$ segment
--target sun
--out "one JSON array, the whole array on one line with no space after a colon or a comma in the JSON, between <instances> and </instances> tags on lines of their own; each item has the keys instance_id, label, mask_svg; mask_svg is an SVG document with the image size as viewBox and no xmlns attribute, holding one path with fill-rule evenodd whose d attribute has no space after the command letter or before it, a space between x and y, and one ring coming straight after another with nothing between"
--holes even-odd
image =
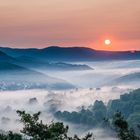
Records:
<instances>
[{"instance_id":1,"label":"sun","mask_svg":"<svg viewBox=\"0 0 140 140\"><path fill-rule=\"evenodd\" d=\"M104 41L105 45L110 45L111 43L112 42L108 39L107 39Z\"/></svg>"}]
</instances>

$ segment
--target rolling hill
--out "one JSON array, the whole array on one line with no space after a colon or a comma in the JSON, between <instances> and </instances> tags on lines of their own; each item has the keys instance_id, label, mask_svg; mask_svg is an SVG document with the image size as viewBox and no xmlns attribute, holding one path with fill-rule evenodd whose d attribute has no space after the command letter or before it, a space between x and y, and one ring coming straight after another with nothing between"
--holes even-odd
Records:
<instances>
[{"instance_id":1,"label":"rolling hill","mask_svg":"<svg viewBox=\"0 0 140 140\"><path fill-rule=\"evenodd\" d=\"M134 72L136 73L131 73L123 76L116 79L115 82L120 83L127 83L140 82L140 72Z\"/></svg>"},{"instance_id":2,"label":"rolling hill","mask_svg":"<svg viewBox=\"0 0 140 140\"><path fill-rule=\"evenodd\" d=\"M107 51L95 50L90 48L82 47L65 47L51 46L46 48L40 49L33 48L25 49L18 49L0 47L0 50L6 53L11 56L16 57L22 56L23 54L30 57L34 57L45 61L81 61L106 60L127 60L140 59L140 51L115 51Z\"/></svg>"},{"instance_id":3,"label":"rolling hill","mask_svg":"<svg viewBox=\"0 0 140 140\"><path fill-rule=\"evenodd\" d=\"M84 64L72 64L65 62L49 62L38 59L34 57L35 58L31 57L25 56L21 56L16 58L18 61L17 60L16 64L26 67L38 69L44 70L42 69L49 70L53 70L57 71L55 70L59 71L57 70L62 71L79 71L88 70L92 70L94 69L89 66Z\"/></svg>"},{"instance_id":4,"label":"rolling hill","mask_svg":"<svg viewBox=\"0 0 140 140\"><path fill-rule=\"evenodd\" d=\"M22 67L17 65L5 62L0 62L0 90L11 90L28 89L37 89L41 88L46 89L67 89L74 88L74 86L67 82L63 80L51 77L47 75L45 75L39 72Z\"/></svg>"},{"instance_id":5,"label":"rolling hill","mask_svg":"<svg viewBox=\"0 0 140 140\"><path fill-rule=\"evenodd\" d=\"M14 58L13 58L5 53L1 51L0 52L0 62L7 62L14 61Z\"/></svg>"},{"instance_id":6,"label":"rolling hill","mask_svg":"<svg viewBox=\"0 0 140 140\"><path fill-rule=\"evenodd\" d=\"M8 56L12 54L10 54L6 55L8 54L2 52L1 50L0 53L0 62L10 62L10 63L18 65L24 67L30 68L34 68L50 70L61 70L65 71L72 70L92 70L92 68L87 65L76 64L72 64L59 62L54 63L46 61L47 60L41 59L39 58L41 57L37 57L33 56L34 57L23 55L22 53L20 57Z\"/></svg>"}]
</instances>

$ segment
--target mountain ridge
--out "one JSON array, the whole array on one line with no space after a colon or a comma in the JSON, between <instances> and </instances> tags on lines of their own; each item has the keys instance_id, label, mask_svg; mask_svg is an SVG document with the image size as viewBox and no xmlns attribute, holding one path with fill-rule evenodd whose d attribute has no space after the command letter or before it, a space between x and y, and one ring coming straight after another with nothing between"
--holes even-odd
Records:
<instances>
[{"instance_id":1,"label":"mountain ridge","mask_svg":"<svg viewBox=\"0 0 140 140\"><path fill-rule=\"evenodd\" d=\"M64 47L54 46L50 46L42 49L34 48L23 48L25 49L19 48L8 48L0 47L0 50L9 55L14 57L18 57L24 54L24 55L32 57L37 57L41 59L52 61L82 61L99 60L127 60L140 59L140 51L111 51L97 50L89 48L83 47Z\"/></svg>"}]
</instances>

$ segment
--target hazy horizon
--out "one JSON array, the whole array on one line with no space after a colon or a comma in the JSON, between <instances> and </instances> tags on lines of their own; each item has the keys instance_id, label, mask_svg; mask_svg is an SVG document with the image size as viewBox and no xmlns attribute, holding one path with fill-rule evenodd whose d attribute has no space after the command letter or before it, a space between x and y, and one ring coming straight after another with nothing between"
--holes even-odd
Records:
<instances>
[{"instance_id":1,"label":"hazy horizon","mask_svg":"<svg viewBox=\"0 0 140 140\"><path fill-rule=\"evenodd\" d=\"M138 49L121 50L114 50L100 49L93 48L86 46L65 46L51 45L52 46L40 47L42 48L34 47L21 47L23 48L19 47L7 46L0 46L1 48L5 48L18 49L43 49L51 47L67 48L85 48L94 50L99 51L105 51L118 52L122 52L131 51L129 52L133 51L131 52L136 51L140 51L140 49L136 50Z\"/></svg>"},{"instance_id":2,"label":"hazy horizon","mask_svg":"<svg viewBox=\"0 0 140 140\"><path fill-rule=\"evenodd\" d=\"M88 46L88 47L100 50L140 50L140 20L139 15L140 11L139 4L140 6L140 1L122 0L91 0L87 1L83 0L72 1L58 0L44 0L36 1L32 0L28 1L27 0L23 1L13 0L12 2L7 0L4 1L0 0L1 5L0 6L1 11L0 16L0 22L1 20L0 29L0 42L1 46L8 46L24 48L31 48L35 47L39 48L43 48L46 46L56 45L61 46ZM111 39L111 45L105 45L104 42L105 39Z\"/></svg>"}]
</instances>

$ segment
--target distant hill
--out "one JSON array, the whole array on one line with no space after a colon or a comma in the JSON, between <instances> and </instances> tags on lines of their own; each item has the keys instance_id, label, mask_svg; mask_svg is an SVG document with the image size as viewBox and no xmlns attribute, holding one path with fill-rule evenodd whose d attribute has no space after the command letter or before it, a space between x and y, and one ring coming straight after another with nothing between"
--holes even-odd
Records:
<instances>
[{"instance_id":1,"label":"distant hill","mask_svg":"<svg viewBox=\"0 0 140 140\"><path fill-rule=\"evenodd\" d=\"M139 88L140 78L140 72L133 72L135 73L131 73L120 76L121 77L117 77L113 79L111 79L111 80L106 82L104 85L109 86L129 86L131 88Z\"/></svg>"},{"instance_id":2,"label":"distant hill","mask_svg":"<svg viewBox=\"0 0 140 140\"><path fill-rule=\"evenodd\" d=\"M115 51L105 51L95 50L90 48L82 47L65 47L51 46L46 48L40 49L33 48L25 49L19 49L7 48L1 47L0 50L6 53L11 56L15 57L19 57L23 55L25 55L31 57L37 57L38 59L42 59L48 61L77 61L102 60L127 60L140 59L140 51L122 51L124 52L119 51L113 52Z\"/></svg>"},{"instance_id":3,"label":"distant hill","mask_svg":"<svg viewBox=\"0 0 140 140\"><path fill-rule=\"evenodd\" d=\"M136 82L140 82L140 72L135 72L137 73L130 73L132 74L125 75L116 79L115 82L120 83L129 83Z\"/></svg>"},{"instance_id":4,"label":"distant hill","mask_svg":"<svg viewBox=\"0 0 140 140\"><path fill-rule=\"evenodd\" d=\"M11 64L7 62L0 62L0 72L1 72L5 71L3 72L12 71L10 72L17 71L27 71L27 69L19 66L17 65Z\"/></svg>"},{"instance_id":5,"label":"distant hill","mask_svg":"<svg viewBox=\"0 0 140 140\"><path fill-rule=\"evenodd\" d=\"M13 61L15 59L5 53L1 51L0 52L0 62L2 62L7 61L5 62Z\"/></svg>"},{"instance_id":6,"label":"distant hill","mask_svg":"<svg viewBox=\"0 0 140 140\"><path fill-rule=\"evenodd\" d=\"M89 66L84 64L73 64L61 62L50 62L44 61L34 57L35 58L26 56L21 56L19 57L18 57L15 59L19 61L16 61L16 63L22 66L28 67L31 68L35 68L43 70L43 69L48 70L53 70L68 71L79 71L88 70L92 70L94 69Z\"/></svg>"},{"instance_id":7,"label":"distant hill","mask_svg":"<svg viewBox=\"0 0 140 140\"><path fill-rule=\"evenodd\" d=\"M51 89L67 89L74 88L74 86L63 80L51 77L43 74L39 72L37 72L33 70L28 69L17 65L5 62L0 62L0 90L11 90L28 89L36 89L41 88L46 89L44 88Z\"/></svg>"},{"instance_id":8,"label":"distant hill","mask_svg":"<svg viewBox=\"0 0 140 140\"><path fill-rule=\"evenodd\" d=\"M25 67L43 69L43 68L47 70L65 70L63 71L68 70L91 70L92 68L87 65L75 64L62 63L62 62L51 63L43 59L40 59L41 57L30 56L26 56L26 52L24 55L24 53L22 54L21 52L21 56L16 57L10 53L7 56L6 52L8 53L6 50L5 53L1 51L0 52L0 62L8 62L21 66ZM11 55L13 56L8 56Z\"/></svg>"}]
</instances>

